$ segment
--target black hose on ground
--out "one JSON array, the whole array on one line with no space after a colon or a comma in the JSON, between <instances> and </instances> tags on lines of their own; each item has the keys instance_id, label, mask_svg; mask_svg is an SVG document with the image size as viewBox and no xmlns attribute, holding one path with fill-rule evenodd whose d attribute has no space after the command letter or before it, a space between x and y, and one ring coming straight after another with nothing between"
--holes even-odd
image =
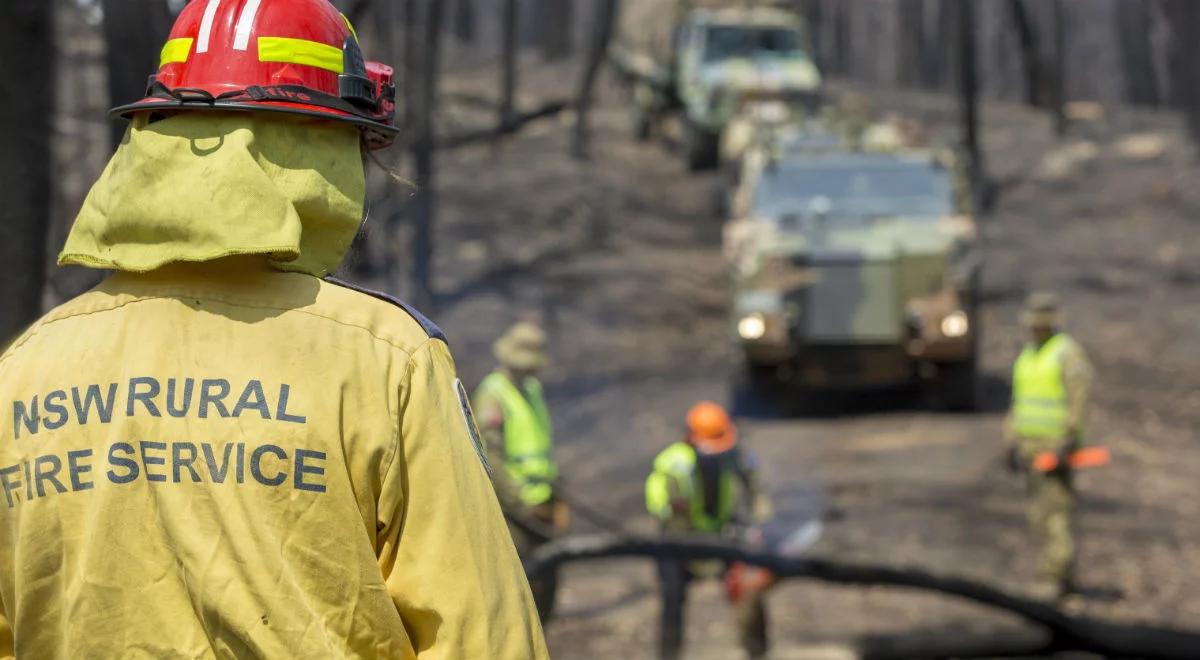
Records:
<instances>
[{"instance_id":1,"label":"black hose on ground","mask_svg":"<svg viewBox=\"0 0 1200 660\"><path fill-rule=\"evenodd\" d=\"M796 559L754 550L738 544L708 537L678 537L646 538L618 535L562 537L541 547L525 560L526 573L531 577L566 563L620 557L669 558L739 562L768 569L779 579L806 578L839 584L901 587L952 595L1012 613L1046 629L1050 634L1034 655L1071 651L1096 653L1111 658L1140 658L1170 660L1192 660L1200 647L1200 632L1112 622L1086 617L1069 615L1051 605L964 578L932 573L923 569L850 564L823 559ZM917 649L909 649L910 657L931 657Z\"/></svg>"}]
</instances>

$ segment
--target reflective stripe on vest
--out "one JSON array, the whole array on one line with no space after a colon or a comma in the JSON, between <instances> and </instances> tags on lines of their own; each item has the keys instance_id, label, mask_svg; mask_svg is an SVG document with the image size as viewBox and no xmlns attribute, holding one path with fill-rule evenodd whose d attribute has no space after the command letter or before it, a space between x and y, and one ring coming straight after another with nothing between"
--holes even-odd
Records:
<instances>
[{"instance_id":1,"label":"reflective stripe on vest","mask_svg":"<svg viewBox=\"0 0 1200 660\"><path fill-rule=\"evenodd\" d=\"M495 371L483 381L480 388L498 398L503 409L504 417L504 445L506 473L519 488L519 496L526 505L535 506L549 501L553 494L552 481L558 476L553 454L552 428L541 385L536 379L528 378L524 384L524 394L503 374Z\"/></svg>"},{"instance_id":2,"label":"reflective stripe on vest","mask_svg":"<svg viewBox=\"0 0 1200 660\"><path fill-rule=\"evenodd\" d=\"M1063 376L1062 362L1063 352L1071 341L1066 335L1058 334L1045 343L1040 349L1032 345L1026 346L1014 366L1013 377L1013 431L1020 437L1044 439L1058 439L1066 436L1068 411Z\"/></svg>"},{"instance_id":3,"label":"reflective stripe on vest","mask_svg":"<svg viewBox=\"0 0 1200 660\"><path fill-rule=\"evenodd\" d=\"M664 450L655 459L653 472L647 479L645 489L647 511L656 517L665 520L671 517L671 496L672 486L689 501L691 527L696 531L714 533L718 532L733 518L735 473L732 468L725 469L720 476L717 516L710 516L704 506L705 500L702 477L698 474L696 450L690 445L679 441Z\"/></svg>"}]
</instances>

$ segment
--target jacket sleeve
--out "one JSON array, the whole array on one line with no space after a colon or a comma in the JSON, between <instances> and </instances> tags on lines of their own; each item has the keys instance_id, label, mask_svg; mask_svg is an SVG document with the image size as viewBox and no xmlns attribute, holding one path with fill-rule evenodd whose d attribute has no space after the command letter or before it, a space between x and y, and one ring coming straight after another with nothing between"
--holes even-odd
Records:
<instances>
[{"instance_id":1,"label":"jacket sleeve","mask_svg":"<svg viewBox=\"0 0 1200 660\"><path fill-rule=\"evenodd\" d=\"M1062 369L1064 385L1067 401L1067 424L1073 435L1085 431L1087 413L1093 381L1093 369L1082 347L1072 341L1063 352L1062 361Z\"/></svg>"},{"instance_id":2,"label":"jacket sleeve","mask_svg":"<svg viewBox=\"0 0 1200 660\"><path fill-rule=\"evenodd\" d=\"M15 658L15 643L13 631L11 625L5 612L0 608L0 660L9 660Z\"/></svg>"},{"instance_id":3,"label":"jacket sleeve","mask_svg":"<svg viewBox=\"0 0 1200 660\"><path fill-rule=\"evenodd\" d=\"M442 341L430 340L412 355L399 397L399 448L382 478L378 512L380 563L389 590L420 660L455 660L465 658L489 658L499 660L540 660L548 657L529 587L473 437L474 421L468 417L450 353Z\"/></svg>"}]
</instances>

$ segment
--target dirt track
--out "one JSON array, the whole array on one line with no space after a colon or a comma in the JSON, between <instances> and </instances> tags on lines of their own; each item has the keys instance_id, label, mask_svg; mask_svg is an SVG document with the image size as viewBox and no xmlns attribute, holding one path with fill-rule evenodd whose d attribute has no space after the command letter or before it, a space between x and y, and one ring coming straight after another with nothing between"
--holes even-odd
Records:
<instances>
[{"instance_id":1,"label":"dirt track","mask_svg":"<svg viewBox=\"0 0 1200 660\"><path fill-rule=\"evenodd\" d=\"M1184 626L1200 620L1200 508L1195 474L1200 473L1200 241L1200 174L1172 118L1124 113L1079 125L1065 143L1054 143L1046 120L1013 106L993 106L987 111L988 168L1001 187L999 205L984 227L987 249L984 361L988 386L986 410L972 416L932 413L901 397L874 398L806 419L745 419L743 428L781 502L822 503L836 515L815 550L818 555L898 565L917 565L977 577L1020 591L1032 576L1020 487L999 468L1001 414L1007 396L1007 368L1020 346L1016 309L1030 288L1049 287L1066 297L1071 330L1090 351L1100 373L1091 436L1115 449L1116 465L1082 478L1082 609L1091 615ZM652 455L679 434L679 420L690 402L727 397L726 282L719 257L719 225L709 214L711 181L690 175L659 145L631 142L620 97L609 92L598 120L594 160L580 164L566 157L566 129L555 124L536 127L497 149L478 148L445 158L437 269L443 307L437 319L448 331L466 381L475 382L490 368L489 343L507 323L525 314L541 315L548 327L555 364L547 376L565 476L579 492L635 529L650 530L641 506L641 483ZM883 590L856 590L798 583L781 586L771 598L776 657L795 657L800 645L884 632L993 630L1012 621L951 600ZM657 616L652 569L637 561L577 566L567 570L560 617L547 630L555 658L651 657ZM697 586L691 604L690 657L734 658L734 633L716 585ZM946 99L895 96L886 101L952 131L953 110ZM1154 144L1144 133L1163 137L1163 153L1146 158Z\"/></svg>"}]
</instances>

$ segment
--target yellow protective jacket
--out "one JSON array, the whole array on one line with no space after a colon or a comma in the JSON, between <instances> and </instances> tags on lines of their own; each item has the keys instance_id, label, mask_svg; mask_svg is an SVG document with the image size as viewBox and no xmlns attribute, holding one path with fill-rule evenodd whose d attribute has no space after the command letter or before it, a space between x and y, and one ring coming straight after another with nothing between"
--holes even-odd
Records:
<instances>
[{"instance_id":1,"label":"yellow protective jacket","mask_svg":"<svg viewBox=\"0 0 1200 660\"><path fill-rule=\"evenodd\" d=\"M300 232L268 250L234 244L220 250L218 231L206 237L219 254L248 254L180 264L178 256L141 254L141 244L162 251L154 229L120 207L131 205L160 220L189 212L143 186L127 193L149 198L145 204L110 198L103 213L76 221L89 232L68 242L96 264L108 259L152 265L148 272L118 274L38 321L0 357L0 603L8 627L0 627L0 655L34 658L279 658L526 659L548 657L529 590L474 440L475 430L447 345L434 325L399 305L320 278L324 257L287 273L271 260L306 264ZM179 151L178 158L214 158L208 181L191 181L198 188L252 175L229 164L241 158L268 186L280 178L250 155L278 164L290 141L312 150L317 130L308 125L282 142L260 139L255 119L230 118L197 127L225 135L213 148ZM234 222L302 222L304 242L319 241L321 233L289 198L340 194L328 187L269 188L286 213L273 217L213 217L212 226ZM137 131L158 131L151 142L193 130L169 119L135 128L122 149L147 145ZM191 225L167 228L186 251ZM320 171L302 159L293 159L289 175ZM223 197L193 190L188 203L219 202ZM357 167L357 135L342 135ZM358 219L345 216L340 231L354 233ZM172 173L172 157L158 164L162 178ZM334 162L328 151L316 150L322 162Z\"/></svg>"}]
</instances>

